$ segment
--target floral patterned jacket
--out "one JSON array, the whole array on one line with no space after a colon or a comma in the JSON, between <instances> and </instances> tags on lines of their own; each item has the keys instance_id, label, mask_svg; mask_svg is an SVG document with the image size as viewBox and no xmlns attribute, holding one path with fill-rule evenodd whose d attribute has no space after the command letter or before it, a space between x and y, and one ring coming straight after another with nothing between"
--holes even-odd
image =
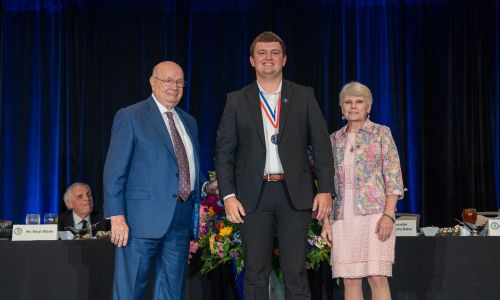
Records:
<instances>
[{"instance_id":1,"label":"floral patterned jacket","mask_svg":"<svg viewBox=\"0 0 500 300\"><path fill-rule=\"evenodd\" d=\"M399 157L396 146L392 137L390 129L386 126L381 125L374 123L367 119L362 127L356 132L355 143L355 174L354 183L355 187L354 196L358 214L362 215L371 214L382 213L385 207L386 195L399 195L402 200L404 189ZM330 135L334 161L334 174L335 196L333 208L333 220L339 220L343 219L343 212L345 184L344 156L347 139L347 125Z\"/></svg>"}]
</instances>

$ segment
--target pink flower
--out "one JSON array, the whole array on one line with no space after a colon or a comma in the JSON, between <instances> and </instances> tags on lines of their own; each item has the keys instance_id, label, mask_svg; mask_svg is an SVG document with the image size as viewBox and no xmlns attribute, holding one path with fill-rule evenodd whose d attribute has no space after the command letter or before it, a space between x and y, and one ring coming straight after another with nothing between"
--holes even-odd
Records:
<instances>
[{"instance_id":1,"label":"pink flower","mask_svg":"<svg viewBox=\"0 0 500 300\"><path fill-rule=\"evenodd\" d=\"M200 218L199 229L199 235L202 236L206 235L207 234L209 230L209 226L208 226L207 222L206 222L201 219Z\"/></svg>"},{"instance_id":2,"label":"pink flower","mask_svg":"<svg viewBox=\"0 0 500 300\"><path fill-rule=\"evenodd\" d=\"M190 241L190 245L189 252L192 253L196 253L198 251L199 247L199 243L195 241Z\"/></svg>"},{"instance_id":3,"label":"pink flower","mask_svg":"<svg viewBox=\"0 0 500 300\"><path fill-rule=\"evenodd\" d=\"M201 206L200 204L199 211L199 215L202 216L206 213L207 209L207 207L206 206L202 204Z\"/></svg>"}]
</instances>

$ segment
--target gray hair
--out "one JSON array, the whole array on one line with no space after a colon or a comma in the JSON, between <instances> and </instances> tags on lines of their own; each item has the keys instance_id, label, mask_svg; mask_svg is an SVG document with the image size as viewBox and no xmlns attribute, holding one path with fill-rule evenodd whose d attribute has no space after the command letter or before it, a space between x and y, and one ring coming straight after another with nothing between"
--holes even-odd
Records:
<instances>
[{"instance_id":1,"label":"gray hair","mask_svg":"<svg viewBox=\"0 0 500 300\"><path fill-rule=\"evenodd\" d=\"M74 188L78 186L82 186L87 187L90 192L91 190L91 189L89 185L85 183L79 182L75 182L68 187L65 192L63 198L66 205L68 207L70 201L73 195L72 194L73 187Z\"/></svg>"},{"instance_id":2,"label":"gray hair","mask_svg":"<svg viewBox=\"0 0 500 300\"><path fill-rule=\"evenodd\" d=\"M356 96L363 97L367 103L367 104L371 106L373 102L372 95L372 94L369 88L361 83L359 82L353 81L344 85L339 95L339 104L341 107L344 101L347 96Z\"/></svg>"},{"instance_id":3,"label":"gray hair","mask_svg":"<svg viewBox=\"0 0 500 300\"><path fill-rule=\"evenodd\" d=\"M153 68L152 70L151 77L154 77L156 75L157 69L157 68L159 64L156 64Z\"/></svg>"}]
</instances>

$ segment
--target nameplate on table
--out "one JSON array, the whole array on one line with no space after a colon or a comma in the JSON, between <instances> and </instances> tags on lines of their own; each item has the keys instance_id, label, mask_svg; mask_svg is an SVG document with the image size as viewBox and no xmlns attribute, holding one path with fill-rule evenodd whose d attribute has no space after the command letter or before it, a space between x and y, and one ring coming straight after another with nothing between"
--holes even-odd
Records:
<instances>
[{"instance_id":1,"label":"nameplate on table","mask_svg":"<svg viewBox=\"0 0 500 300\"><path fill-rule=\"evenodd\" d=\"M488 220L488 235L491 236L500 236L500 219L496 219L492 220Z\"/></svg>"},{"instance_id":2,"label":"nameplate on table","mask_svg":"<svg viewBox=\"0 0 500 300\"><path fill-rule=\"evenodd\" d=\"M13 225L12 236L12 241L24 241L45 240L57 240L57 235L58 231L57 224L45 224L41 225Z\"/></svg>"},{"instance_id":3,"label":"nameplate on table","mask_svg":"<svg viewBox=\"0 0 500 300\"><path fill-rule=\"evenodd\" d=\"M415 236L417 235L416 220L404 220L396 219L395 223L396 229L396 236Z\"/></svg>"}]
</instances>

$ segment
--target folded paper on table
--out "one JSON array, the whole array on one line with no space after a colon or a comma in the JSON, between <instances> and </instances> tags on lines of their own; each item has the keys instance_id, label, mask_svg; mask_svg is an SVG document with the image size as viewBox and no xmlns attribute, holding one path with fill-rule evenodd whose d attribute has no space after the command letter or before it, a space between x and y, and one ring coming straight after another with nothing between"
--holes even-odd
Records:
<instances>
[{"instance_id":1,"label":"folded paper on table","mask_svg":"<svg viewBox=\"0 0 500 300\"><path fill-rule=\"evenodd\" d=\"M64 240L72 240L74 238L74 234L72 232L68 231L59 231L58 234L59 239Z\"/></svg>"}]
</instances>

